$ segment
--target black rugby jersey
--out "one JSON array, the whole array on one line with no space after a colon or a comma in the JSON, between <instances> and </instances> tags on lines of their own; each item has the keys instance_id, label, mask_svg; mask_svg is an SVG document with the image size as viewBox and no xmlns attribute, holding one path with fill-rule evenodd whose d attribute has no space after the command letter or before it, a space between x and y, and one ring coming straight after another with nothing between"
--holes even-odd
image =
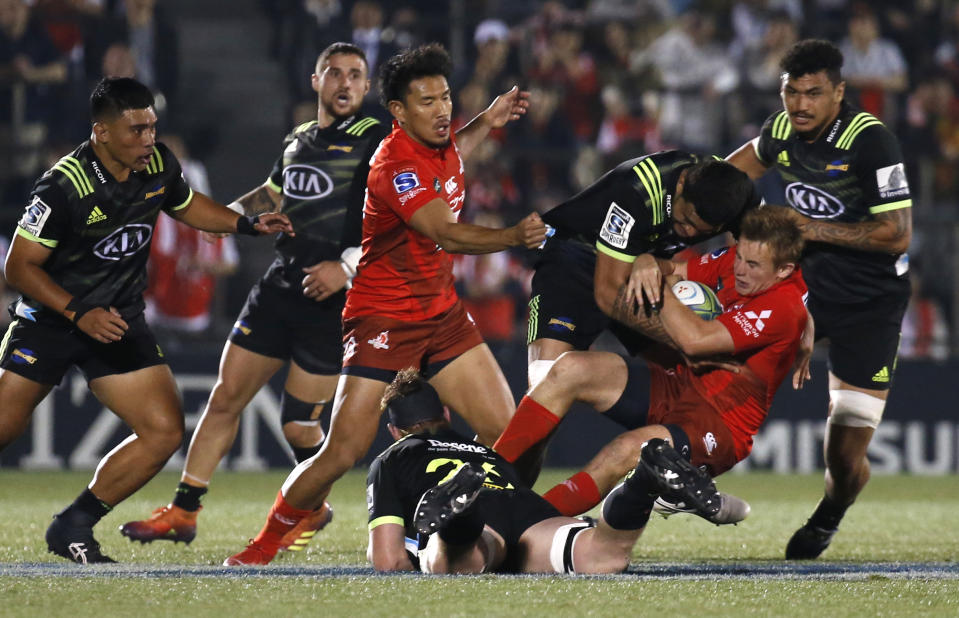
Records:
<instances>
[{"instance_id":1,"label":"black rugby jersey","mask_svg":"<svg viewBox=\"0 0 959 618\"><path fill-rule=\"evenodd\" d=\"M285 138L283 152L276 162L268 180L269 186L283 195L282 212L290 217L296 236L278 235L275 245L277 256L263 279L281 287L299 286L304 275L301 269L324 261L340 259L342 251L348 247L360 245L363 207L370 158L387 131L377 119L370 117L350 116L321 130L315 120L299 126Z\"/></svg>"},{"instance_id":2,"label":"black rugby jersey","mask_svg":"<svg viewBox=\"0 0 959 618\"><path fill-rule=\"evenodd\" d=\"M755 149L758 157L766 165L773 166L783 180L787 205L814 220L847 223L866 221L883 212L910 207L912 203L901 152L897 139L879 120L870 114L856 110L844 101L838 116L816 141L809 143L795 134L785 110L774 114L766 121ZM887 294L909 294L907 256L858 250L825 243L809 243L801 265L810 292L815 297L839 303L857 303L869 301Z\"/></svg>"},{"instance_id":3,"label":"black rugby jersey","mask_svg":"<svg viewBox=\"0 0 959 618\"><path fill-rule=\"evenodd\" d=\"M36 181L32 194L32 198L15 232L26 239L40 243L53 251L42 267L57 284L82 301L92 305L116 307L127 321L144 310L143 293L147 284L146 266L153 230L160 210L171 212L187 207L194 194L182 176L180 164L169 149L158 142L146 170L130 173L127 182L118 182L107 170L87 141L56 164ZM25 296L21 296L15 311L19 317L28 320L49 319L66 320L62 315Z\"/></svg>"},{"instance_id":4,"label":"black rugby jersey","mask_svg":"<svg viewBox=\"0 0 959 618\"><path fill-rule=\"evenodd\" d=\"M484 489L512 490L523 486L512 465L492 450L449 429L442 429L435 434L423 433L405 436L377 456L371 465L367 480L367 500L370 530L385 523L394 523L404 526L407 537L415 539L418 535L413 525L414 510L422 494L429 489L450 479L463 464L470 463L487 471Z\"/></svg>"},{"instance_id":5,"label":"black rugby jersey","mask_svg":"<svg viewBox=\"0 0 959 618\"><path fill-rule=\"evenodd\" d=\"M543 217L544 221L555 228L557 238L568 238L593 246L599 251L621 261L632 262L641 254L651 252L658 255L670 255L686 245L687 240L674 233L672 226L672 203L681 171L701 161L699 156L679 151L663 151L623 162L574 197L548 211Z\"/></svg>"}]
</instances>

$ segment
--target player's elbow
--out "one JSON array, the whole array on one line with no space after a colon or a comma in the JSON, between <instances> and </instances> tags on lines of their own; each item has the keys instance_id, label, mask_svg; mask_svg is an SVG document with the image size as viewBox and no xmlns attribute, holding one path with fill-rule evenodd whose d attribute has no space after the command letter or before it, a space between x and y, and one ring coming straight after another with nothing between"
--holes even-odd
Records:
<instances>
[{"instance_id":1,"label":"player's elbow","mask_svg":"<svg viewBox=\"0 0 959 618\"><path fill-rule=\"evenodd\" d=\"M375 571L380 572L385 572L408 571L413 570L412 564L405 553L394 555L390 553L373 551L370 561Z\"/></svg>"},{"instance_id":2,"label":"player's elbow","mask_svg":"<svg viewBox=\"0 0 959 618\"><path fill-rule=\"evenodd\" d=\"M594 287L594 299L596 304L605 315L612 317L613 309L618 292L618 288L601 281L596 281Z\"/></svg>"}]
</instances>

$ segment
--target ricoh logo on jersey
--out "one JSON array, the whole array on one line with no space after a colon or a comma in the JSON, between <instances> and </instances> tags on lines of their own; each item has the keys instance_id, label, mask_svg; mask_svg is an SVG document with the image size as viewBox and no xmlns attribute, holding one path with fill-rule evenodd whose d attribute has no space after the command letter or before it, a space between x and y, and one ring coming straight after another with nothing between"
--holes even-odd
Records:
<instances>
[{"instance_id":1,"label":"ricoh logo on jersey","mask_svg":"<svg viewBox=\"0 0 959 618\"><path fill-rule=\"evenodd\" d=\"M95 160L91 161L91 165L94 171L96 176L102 185L107 183L105 176Z\"/></svg>"},{"instance_id":2,"label":"ricoh logo on jersey","mask_svg":"<svg viewBox=\"0 0 959 618\"><path fill-rule=\"evenodd\" d=\"M826 142L831 144L835 137L841 124L841 119L837 119L834 123L827 137Z\"/></svg>"},{"instance_id":3,"label":"ricoh logo on jersey","mask_svg":"<svg viewBox=\"0 0 959 618\"><path fill-rule=\"evenodd\" d=\"M141 224L131 224L118 229L95 245L94 254L104 260L116 261L133 255L148 245L152 234L152 229L149 225Z\"/></svg>"},{"instance_id":4,"label":"ricoh logo on jersey","mask_svg":"<svg viewBox=\"0 0 959 618\"><path fill-rule=\"evenodd\" d=\"M322 170L313 166L302 164L293 164L284 168L283 176L284 180L283 191L285 195L297 199L309 200L322 198L331 193L333 189L333 180Z\"/></svg>"},{"instance_id":5,"label":"ricoh logo on jersey","mask_svg":"<svg viewBox=\"0 0 959 618\"><path fill-rule=\"evenodd\" d=\"M837 217L845 211L845 207L837 198L818 188L796 182L787 186L785 191L786 201L803 215L815 219L828 219Z\"/></svg>"}]
</instances>

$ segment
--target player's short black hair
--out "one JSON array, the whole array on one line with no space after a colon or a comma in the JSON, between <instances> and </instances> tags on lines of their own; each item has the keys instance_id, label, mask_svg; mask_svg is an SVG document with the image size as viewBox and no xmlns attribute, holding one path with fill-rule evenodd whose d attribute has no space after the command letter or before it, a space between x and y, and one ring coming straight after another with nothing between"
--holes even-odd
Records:
<instances>
[{"instance_id":1,"label":"player's short black hair","mask_svg":"<svg viewBox=\"0 0 959 618\"><path fill-rule=\"evenodd\" d=\"M825 71L832 84L837 85L842 81L841 70L844 61L842 52L836 45L828 41L820 39L805 39L794 44L786 53L780 62L780 67L785 73L794 78Z\"/></svg>"},{"instance_id":2,"label":"player's short black hair","mask_svg":"<svg viewBox=\"0 0 959 618\"><path fill-rule=\"evenodd\" d=\"M408 431L418 425L429 422L446 420L444 408L435 389L430 385L416 369L408 368L399 372L387 388L381 400L381 409L387 412L390 423L400 429Z\"/></svg>"},{"instance_id":3,"label":"player's short black hair","mask_svg":"<svg viewBox=\"0 0 959 618\"><path fill-rule=\"evenodd\" d=\"M688 168L685 179L682 197L692 204L698 216L708 224L718 227L724 226L736 220L746 209L758 206L760 199L752 182L746 174L726 161L712 159L701 161Z\"/></svg>"},{"instance_id":4,"label":"player's short black hair","mask_svg":"<svg viewBox=\"0 0 959 618\"><path fill-rule=\"evenodd\" d=\"M410 82L420 78L434 76L442 76L449 79L452 71L452 61L446 49L440 44L434 42L411 49L406 50L393 56L381 67L379 76L381 99L384 106L388 106L389 102L393 100L404 101L408 91Z\"/></svg>"},{"instance_id":5,"label":"player's short black hair","mask_svg":"<svg viewBox=\"0 0 959 618\"><path fill-rule=\"evenodd\" d=\"M135 79L123 77L124 78L103 78L95 87L90 98L90 110L91 120L95 122L115 118L127 110L133 110L145 109L154 105L154 96L148 87Z\"/></svg>"},{"instance_id":6,"label":"player's short black hair","mask_svg":"<svg viewBox=\"0 0 959 618\"><path fill-rule=\"evenodd\" d=\"M781 267L788 263L798 264L804 248L804 242L800 229L790 217L785 207L773 206L766 206L746 213L740 224L740 240L745 239L766 244L771 250L773 260L775 267Z\"/></svg>"},{"instance_id":7,"label":"player's short black hair","mask_svg":"<svg viewBox=\"0 0 959 618\"><path fill-rule=\"evenodd\" d=\"M369 64L365 53L363 49L351 43L343 42L335 42L324 49L319 55L314 66L319 69L326 64L331 56L339 54L353 55L359 57L363 62L366 67L368 74L369 70Z\"/></svg>"}]
</instances>

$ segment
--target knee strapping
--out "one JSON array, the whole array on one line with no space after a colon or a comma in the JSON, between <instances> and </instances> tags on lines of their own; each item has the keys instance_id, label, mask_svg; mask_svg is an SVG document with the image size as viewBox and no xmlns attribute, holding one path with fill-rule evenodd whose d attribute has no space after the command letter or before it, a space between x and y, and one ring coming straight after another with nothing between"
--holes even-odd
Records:
<instances>
[{"instance_id":1,"label":"knee strapping","mask_svg":"<svg viewBox=\"0 0 959 618\"><path fill-rule=\"evenodd\" d=\"M831 411L828 421L831 424L852 427L865 427L876 428L881 420L885 406L885 400L862 392L845 389L829 390Z\"/></svg>"},{"instance_id":2,"label":"knee strapping","mask_svg":"<svg viewBox=\"0 0 959 618\"><path fill-rule=\"evenodd\" d=\"M316 406L325 406L329 402L323 401L315 403L304 402L293 396L288 392L284 390L281 396L280 406L281 412L281 424L286 424L292 422L303 425L313 426L320 422L320 415L322 412L322 407L319 413L314 414Z\"/></svg>"},{"instance_id":3,"label":"knee strapping","mask_svg":"<svg viewBox=\"0 0 959 618\"><path fill-rule=\"evenodd\" d=\"M554 360L537 360L530 363L528 367L528 379L530 388L534 387L545 378L551 368L555 362Z\"/></svg>"},{"instance_id":4,"label":"knee strapping","mask_svg":"<svg viewBox=\"0 0 959 618\"><path fill-rule=\"evenodd\" d=\"M574 555L574 547L579 534L585 530L592 527L592 524L585 522L579 522L561 526L554 534L550 550L550 563L555 573L575 574Z\"/></svg>"}]
</instances>

